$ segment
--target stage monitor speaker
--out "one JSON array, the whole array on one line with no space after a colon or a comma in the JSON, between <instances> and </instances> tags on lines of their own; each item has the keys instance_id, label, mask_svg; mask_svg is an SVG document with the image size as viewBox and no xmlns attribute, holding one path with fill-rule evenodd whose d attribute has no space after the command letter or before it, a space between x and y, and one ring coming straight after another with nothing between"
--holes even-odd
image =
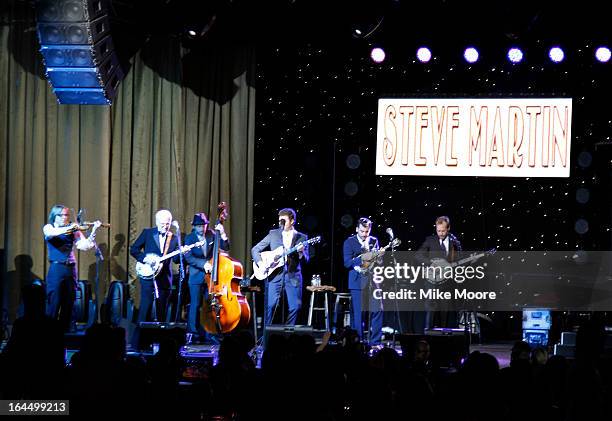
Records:
<instances>
[{"instance_id":1,"label":"stage monitor speaker","mask_svg":"<svg viewBox=\"0 0 612 421\"><path fill-rule=\"evenodd\" d=\"M73 104L106 105L110 104L123 77L123 73L112 42L111 29L108 13L110 0L38 0L36 4L38 37L41 45L40 49L46 69L46 76L60 104Z\"/></svg>"},{"instance_id":2,"label":"stage monitor speaker","mask_svg":"<svg viewBox=\"0 0 612 421\"><path fill-rule=\"evenodd\" d=\"M318 344L322 343L322 339L326 331L321 329L313 329L312 326L302 325L295 325L273 324L265 327L264 336L264 349L267 348L268 340L271 335L279 335L284 337L288 337L292 335L307 335L311 336L315 339L315 343Z\"/></svg>"},{"instance_id":3,"label":"stage monitor speaker","mask_svg":"<svg viewBox=\"0 0 612 421\"><path fill-rule=\"evenodd\" d=\"M123 282L119 281L113 281L110 285L101 313L102 322L110 323L111 325L118 326L123 318L127 317L127 307L128 302L127 297L127 288Z\"/></svg>"},{"instance_id":4,"label":"stage monitor speaker","mask_svg":"<svg viewBox=\"0 0 612 421\"><path fill-rule=\"evenodd\" d=\"M462 358L467 355L467 342L465 333L452 331L445 334L436 332L426 332L426 334L404 334L399 336L399 339L402 351L402 355L409 360L412 360L417 343L422 340L426 341L430 346L430 359L434 367L442 368L459 367L461 363Z\"/></svg>"},{"instance_id":5,"label":"stage monitor speaker","mask_svg":"<svg viewBox=\"0 0 612 421\"><path fill-rule=\"evenodd\" d=\"M79 280L78 283L76 292L75 301L73 308L73 318L76 323L88 323L90 318L89 305L92 297L91 288L88 282L83 280Z\"/></svg>"},{"instance_id":6,"label":"stage monitor speaker","mask_svg":"<svg viewBox=\"0 0 612 421\"><path fill-rule=\"evenodd\" d=\"M179 347L185 345L186 327L186 323L150 322L140 322L134 331L132 338L129 342L139 350L142 351L150 351L152 348L152 344L157 343L158 344L167 339L173 339Z\"/></svg>"}]
</instances>

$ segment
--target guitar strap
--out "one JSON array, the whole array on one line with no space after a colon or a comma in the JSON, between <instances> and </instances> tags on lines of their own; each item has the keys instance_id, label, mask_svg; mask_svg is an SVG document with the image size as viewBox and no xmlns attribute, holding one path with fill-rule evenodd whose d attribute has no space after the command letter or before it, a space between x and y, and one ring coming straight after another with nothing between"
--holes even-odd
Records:
<instances>
[{"instance_id":1,"label":"guitar strap","mask_svg":"<svg viewBox=\"0 0 612 421\"><path fill-rule=\"evenodd\" d=\"M166 236L164 244L164 248L163 252L162 257L166 255L168 251L169 247L173 235L174 234L170 231L169 230Z\"/></svg>"}]
</instances>

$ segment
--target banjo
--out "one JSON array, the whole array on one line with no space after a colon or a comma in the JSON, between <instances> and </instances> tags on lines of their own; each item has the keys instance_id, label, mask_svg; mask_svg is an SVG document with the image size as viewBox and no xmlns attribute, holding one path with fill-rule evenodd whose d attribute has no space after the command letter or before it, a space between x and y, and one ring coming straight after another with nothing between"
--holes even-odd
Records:
<instances>
[{"instance_id":1,"label":"banjo","mask_svg":"<svg viewBox=\"0 0 612 421\"><path fill-rule=\"evenodd\" d=\"M192 244L183 246L182 248L162 256L152 253L147 254L146 256L152 263L137 262L135 269L138 276L143 279L152 279L158 275L163 267L162 262L180 253L186 253L195 247L199 247L205 245L207 241L203 240Z\"/></svg>"}]
</instances>

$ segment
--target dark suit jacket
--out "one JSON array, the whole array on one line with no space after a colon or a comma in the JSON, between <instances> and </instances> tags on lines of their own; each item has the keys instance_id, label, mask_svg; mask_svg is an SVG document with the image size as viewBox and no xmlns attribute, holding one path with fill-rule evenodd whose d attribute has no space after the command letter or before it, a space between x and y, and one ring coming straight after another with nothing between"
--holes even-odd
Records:
<instances>
[{"instance_id":1,"label":"dark suit jacket","mask_svg":"<svg viewBox=\"0 0 612 421\"><path fill-rule=\"evenodd\" d=\"M205 275L204 264L212 258L214 241L214 232L208 229L205 234L206 246L192 248L189 253L185 254L185 259L189 266L189 279L188 283L191 285L199 285L204 283ZM196 244L199 240L196 232L193 231L185 237L185 245ZM227 252L230 246L229 241L220 240L219 247Z\"/></svg>"},{"instance_id":2,"label":"dark suit jacket","mask_svg":"<svg viewBox=\"0 0 612 421\"><path fill-rule=\"evenodd\" d=\"M460 257L460 252L463 250L460 242L453 234L449 233L449 255L446 257L446 249L440 243L438 236L435 234L427 237L423 243L415 253L415 257L418 262L427 265L431 263L431 259L438 258L443 258L450 262L457 261Z\"/></svg>"},{"instance_id":3,"label":"dark suit jacket","mask_svg":"<svg viewBox=\"0 0 612 421\"><path fill-rule=\"evenodd\" d=\"M260 253L269 247L272 250L283 246L282 229L271 229L268 234L258 243L251 250L252 257L255 262L259 262L261 260ZM287 256L287 262L288 272L299 274L301 277L301 269L299 253L295 252ZM296 231L292 241L291 247L293 247L300 242L304 242L308 239L307 235ZM309 259L308 244L305 244L302 254L302 259L307 263Z\"/></svg>"},{"instance_id":4,"label":"dark suit jacket","mask_svg":"<svg viewBox=\"0 0 612 421\"><path fill-rule=\"evenodd\" d=\"M159 234L157 228L153 226L153 228L144 229L130 248L130 254L138 261L142 263L146 255L150 253L154 253L160 256L163 254L163 250L161 250L159 242ZM172 273L171 260L178 262L180 257L177 255L172 259L168 259L162 262L162 269L155 279L156 279L159 289L168 289L171 287L173 278ZM168 253L172 252L178 249L178 242L175 234L173 235L168 248Z\"/></svg>"},{"instance_id":5,"label":"dark suit jacket","mask_svg":"<svg viewBox=\"0 0 612 421\"><path fill-rule=\"evenodd\" d=\"M362 259L358 256L365 252L360 243L356 235L352 235L345 240L343 246L343 250L344 266L349 269L348 288L351 289L363 289L367 286L368 278L367 274L359 274L353 267L362 265ZM369 250L371 251L379 248L378 238L370 236L369 239Z\"/></svg>"}]
</instances>

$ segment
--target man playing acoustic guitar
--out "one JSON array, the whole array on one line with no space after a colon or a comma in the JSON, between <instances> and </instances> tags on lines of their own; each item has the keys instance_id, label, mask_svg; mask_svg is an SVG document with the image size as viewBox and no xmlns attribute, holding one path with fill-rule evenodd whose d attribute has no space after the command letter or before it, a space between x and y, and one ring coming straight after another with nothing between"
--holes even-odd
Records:
<instances>
[{"instance_id":1,"label":"man playing acoustic guitar","mask_svg":"<svg viewBox=\"0 0 612 421\"><path fill-rule=\"evenodd\" d=\"M263 260L261 254L268 246L271 250L282 249L287 250L297 246L296 251L286 256L286 264L268 274L266 286L266 304L265 325L268 326L272 323L282 290L284 289L287 298L288 310L287 324L294 325L302 303L302 286L301 261L308 262L309 258L307 236L295 230L294 226L296 219L296 212L290 208L280 209L278 214L279 220L279 228L272 230L257 244L251 250L252 257L256 265L262 266Z\"/></svg>"}]
</instances>

